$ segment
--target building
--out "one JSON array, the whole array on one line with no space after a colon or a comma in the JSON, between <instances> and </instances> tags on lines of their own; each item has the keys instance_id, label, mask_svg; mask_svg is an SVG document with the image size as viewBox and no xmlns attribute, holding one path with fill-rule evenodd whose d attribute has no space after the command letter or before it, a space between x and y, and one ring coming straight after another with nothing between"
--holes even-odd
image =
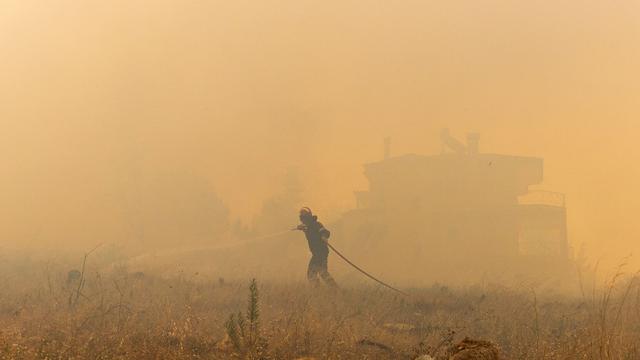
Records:
<instances>
[{"instance_id":1,"label":"building","mask_svg":"<svg viewBox=\"0 0 640 360\"><path fill-rule=\"evenodd\" d=\"M470 134L466 145L456 140L445 130L441 136L444 148L441 154L429 156L417 155L390 156L390 143L385 140L385 158L381 161L365 165L365 174L369 183L368 191L356 192L357 209L347 213L336 228L349 251L358 253L367 266L381 273L396 273L404 278L408 273L433 280L467 279L480 276L502 276L506 270L522 273L565 266L569 259L566 225L566 208L563 194L530 191L530 187L543 181L543 162L541 158L481 153L477 134Z\"/></svg>"}]
</instances>

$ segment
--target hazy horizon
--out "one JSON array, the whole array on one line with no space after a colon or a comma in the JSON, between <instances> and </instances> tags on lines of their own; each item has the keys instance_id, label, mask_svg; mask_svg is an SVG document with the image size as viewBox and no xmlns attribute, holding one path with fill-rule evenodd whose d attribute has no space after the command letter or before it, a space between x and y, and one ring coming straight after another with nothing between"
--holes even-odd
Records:
<instances>
[{"instance_id":1,"label":"hazy horizon","mask_svg":"<svg viewBox=\"0 0 640 360\"><path fill-rule=\"evenodd\" d=\"M640 223L634 218L640 211L640 173L637 143L640 138L640 3L632 1L484 2L465 1L441 2L406 1L396 5L381 1L313 3L285 0L272 3L252 1L96 1L43 3L29 0L5 0L0 6L0 141L1 243L10 246L78 246L90 248L98 242L131 242L128 219L158 210L159 204L179 208L181 199L201 198L183 189L208 189L229 208L231 221L238 219L249 225L260 213L264 202L281 191L289 169L296 168L303 188L300 201L330 220L356 206L353 191L367 189L362 164L383 159L383 138L391 136L393 155L440 153L439 131L447 126L459 140L469 132L481 133L480 148L482 152L545 158L544 183L537 187L567 194L569 241L576 249L585 243L589 257L615 263L640 249ZM142 189L168 195L167 200L140 196ZM190 224L191 218L175 224Z\"/></svg>"}]
</instances>

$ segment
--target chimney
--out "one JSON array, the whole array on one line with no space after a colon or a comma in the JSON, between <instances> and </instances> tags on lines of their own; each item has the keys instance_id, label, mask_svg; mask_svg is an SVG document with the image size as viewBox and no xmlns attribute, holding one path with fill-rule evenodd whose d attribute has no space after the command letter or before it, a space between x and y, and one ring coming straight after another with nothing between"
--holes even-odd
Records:
<instances>
[{"instance_id":1,"label":"chimney","mask_svg":"<svg viewBox=\"0 0 640 360\"><path fill-rule=\"evenodd\" d=\"M390 137L386 137L384 140L384 160L386 160L390 158L391 154L391 139Z\"/></svg>"},{"instance_id":2,"label":"chimney","mask_svg":"<svg viewBox=\"0 0 640 360\"><path fill-rule=\"evenodd\" d=\"M469 133L467 136L467 146L468 152L470 155L474 155L479 153L479 137L480 137L478 133Z\"/></svg>"}]
</instances>

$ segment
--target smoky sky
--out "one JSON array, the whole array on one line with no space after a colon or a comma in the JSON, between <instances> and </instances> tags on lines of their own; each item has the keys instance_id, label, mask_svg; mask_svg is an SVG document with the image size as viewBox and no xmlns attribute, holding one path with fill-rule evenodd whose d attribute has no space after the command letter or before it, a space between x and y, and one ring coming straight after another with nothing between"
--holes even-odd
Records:
<instances>
[{"instance_id":1,"label":"smoky sky","mask_svg":"<svg viewBox=\"0 0 640 360\"><path fill-rule=\"evenodd\" d=\"M172 174L199 179L227 204L233 217L248 222L260 211L263 201L280 190L287 169L297 168L301 177L305 203L329 218L355 206L353 191L367 188L361 164L382 159L384 137L391 136L393 155L440 153L439 130L446 126L459 138L472 131L481 133L480 151L545 158L545 182L537 187L567 194L570 241L576 248L585 243L592 257L615 260L638 250L640 200L637 139L640 135L640 4L635 1L565 1L543 2L511 1L307 1L58 1L4 0L0 6L0 189L2 196L0 231L6 244L82 244L124 236L122 208L127 188L161 182ZM174 186L190 186L177 180Z\"/></svg>"}]
</instances>

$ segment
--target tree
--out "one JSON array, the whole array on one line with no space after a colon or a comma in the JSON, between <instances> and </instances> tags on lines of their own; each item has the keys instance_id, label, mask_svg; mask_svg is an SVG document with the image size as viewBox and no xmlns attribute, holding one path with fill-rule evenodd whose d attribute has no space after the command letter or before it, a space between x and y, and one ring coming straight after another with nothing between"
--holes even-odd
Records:
<instances>
[{"instance_id":1,"label":"tree","mask_svg":"<svg viewBox=\"0 0 640 360\"><path fill-rule=\"evenodd\" d=\"M303 188L299 178L299 172L297 167L290 167L287 171L283 179L283 187L281 192L264 201L260 215L254 219L253 226L253 232L256 234L266 234L283 230L289 228L297 222L296 216L298 209L301 205Z\"/></svg>"}]
</instances>

